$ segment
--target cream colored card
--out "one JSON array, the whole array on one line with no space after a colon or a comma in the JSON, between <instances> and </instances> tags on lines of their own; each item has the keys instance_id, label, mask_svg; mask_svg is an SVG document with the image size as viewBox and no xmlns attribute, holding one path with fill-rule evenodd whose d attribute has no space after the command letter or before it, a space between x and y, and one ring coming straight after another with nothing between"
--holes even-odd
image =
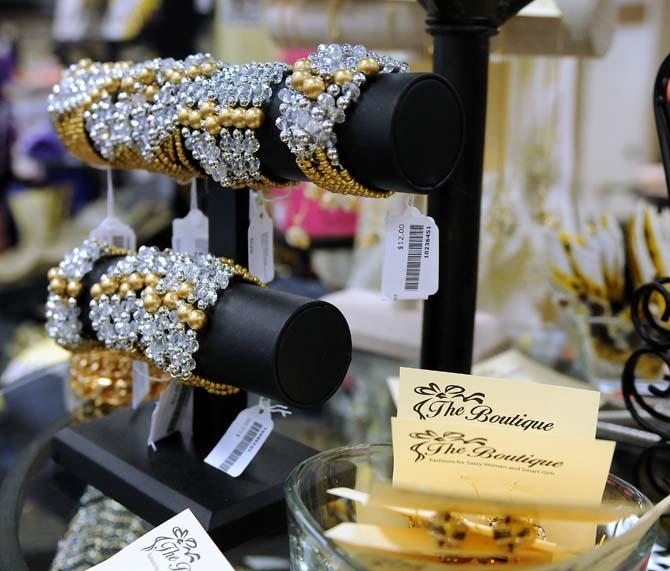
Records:
<instances>
[{"instance_id":1,"label":"cream colored card","mask_svg":"<svg viewBox=\"0 0 670 571\"><path fill-rule=\"evenodd\" d=\"M599 393L595 391L553 386L527 382L509 381L476 376L405 368L401 368L398 402L398 418L458 423L487 430L491 428L507 429L519 434L561 435L588 438L595 438L599 399Z\"/></svg>"},{"instance_id":2,"label":"cream colored card","mask_svg":"<svg viewBox=\"0 0 670 571\"><path fill-rule=\"evenodd\" d=\"M582 439L497 429L488 426L416 421L392 418L394 461L393 485L426 489L459 495L473 495L483 498L518 499L533 499L551 502L585 503L595 505L600 503L610 466L615 444L609 441Z\"/></svg>"}]
</instances>

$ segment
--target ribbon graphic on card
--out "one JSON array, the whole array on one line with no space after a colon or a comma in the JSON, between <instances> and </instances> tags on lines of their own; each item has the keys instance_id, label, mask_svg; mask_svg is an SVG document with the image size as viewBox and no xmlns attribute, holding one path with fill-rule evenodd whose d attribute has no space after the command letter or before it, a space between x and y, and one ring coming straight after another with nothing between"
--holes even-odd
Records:
<instances>
[{"instance_id":1,"label":"ribbon graphic on card","mask_svg":"<svg viewBox=\"0 0 670 571\"><path fill-rule=\"evenodd\" d=\"M220 551L191 511L187 509L149 532L106 561L93 568L100 571L126 571L130 568L134 571L230 571L234 569Z\"/></svg>"},{"instance_id":2,"label":"ribbon graphic on card","mask_svg":"<svg viewBox=\"0 0 670 571\"><path fill-rule=\"evenodd\" d=\"M448 421L456 423L512 429L516 432L529 432L571 435L591 438L595 436L600 395L595 391L568 388L518 381L511 381L451 373L401 368L398 402L398 418L434 421Z\"/></svg>"}]
</instances>

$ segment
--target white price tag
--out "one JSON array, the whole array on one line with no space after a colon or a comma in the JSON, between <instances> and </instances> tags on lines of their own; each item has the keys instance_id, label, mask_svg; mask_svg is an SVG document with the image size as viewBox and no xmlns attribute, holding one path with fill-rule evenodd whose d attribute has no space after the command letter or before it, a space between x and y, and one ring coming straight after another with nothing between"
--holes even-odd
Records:
<instances>
[{"instance_id":1,"label":"white price tag","mask_svg":"<svg viewBox=\"0 0 670 571\"><path fill-rule=\"evenodd\" d=\"M104 562L92 568L97 571L233 571L233 567L221 552L190 510L187 509L150 531Z\"/></svg>"},{"instance_id":2,"label":"white price tag","mask_svg":"<svg viewBox=\"0 0 670 571\"><path fill-rule=\"evenodd\" d=\"M273 243L273 222L271 217L268 213L262 200L257 197L255 192L250 191L250 222L248 232L248 253L249 271L263 282L267 283L273 280L275 273Z\"/></svg>"},{"instance_id":3,"label":"white price tag","mask_svg":"<svg viewBox=\"0 0 670 571\"><path fill-rule=\"evenodd\" d=\"M223 436L205 459L206 463L233 477L239 477L257 454L271 433L274 424L271 417L271 412L278 412L283 415L290 414L287 408L281 405L271 405L269 399L262 398L259 404L241 411Z\"/></svg>"},{"instance_id":4,"label":"white price tag","mask_svg":"<svg viewBox=\"0 0 670 571\"><path fill-rule=\"evenodd\" d=\"M132 408L135 409L139 406L148 394L150 389L149 368L148 363L141 361L133 361L132 366Z\"/></svg>"},{"instance_id":5,"label":"white price tag","mask_svg":"<svg viewBox=\"0 0 670 571\"><path fill-rule=\"evenodd\" d=\"M175 252L192 254L209 252L209 222L207 216L198 208L196 179L193 179L191 185L190 208L188 213L184 218L178 219L174 219L172 225L173 232L172 237L172 248Z\"/></svg>"},{"instance_id":6,"label":"white price tag","mask_svg":"<svg viewBox=\"0 0 670 571\"><path fill-rule=\"evenodd\" d=\"M433 218L424 215L415 207L409 206L399 215L388 217L386 223L382 277L382 298L386 300L424 299L437 292L439 284L439 230Z\"/></svg>"},{"instance_id":7,"label":"white price tag","mask_svg":"<svg viewBox=\"0 0 670 571\"><path fill-rule=\"evenodd\" d=\"M191 388L184 385L173 379L167 388L161 395L152 414L150 430L147 445L156 450L156 443L162 439L178 431L180 427L180 420L191 399L190 398L192 393Z\"/></svg>"},{"instance_id":8,"label":"white price tag","mask_svg":"<svg viewBox=\"0 0 670 571\"><path fill-rule=\"evenodd\" d=\"M126 249L131 251L136 249L136 235L133 229L118 218L114 212L114 194L112 180L111 169L107 168L107 214L100 224L90 232L90 238L104 242L113 246Z\"/></svg>"}]
</instances>

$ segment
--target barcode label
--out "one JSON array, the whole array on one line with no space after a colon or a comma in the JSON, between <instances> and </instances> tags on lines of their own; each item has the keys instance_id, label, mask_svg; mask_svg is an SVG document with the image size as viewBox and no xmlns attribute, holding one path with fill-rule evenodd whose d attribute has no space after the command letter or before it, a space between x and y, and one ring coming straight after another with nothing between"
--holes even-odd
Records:
<instances>
[{"instance_id":1,"label":"barcode label","mask_svg":"<svg viewBox=\"0 0 670 571\"><path fill-rule=\"evenodd\" d=\"M259 414L257 406L241 411L223 436L205 459L206 463L224 472L232 477L237 477L243 472L260 450L272 431L273 423L269 413Z\"/></svg>"},{"instance_id":2,"label":"barcode label","mask_svg":"<svg viewBox=\"0 0 670 571\"><path fill-rule=\"evenodd\" d=\"M389 300L412 299L425 299L436 292L438 287L439 247L439 232L433 218L422 215L420 211L413 207L408 207L399 215L389 217L386 222L384 244L384 257L382 271L382 298Z\"/></svg>"},{"instance_id":3,"label":"barcode label","mask_svg":"<svg viewBox=\"0 0 670 571\"><path fill-rule=\"evenodd\" d=\"M419 287L423 246L424 225L410 224L407 263L405 277L405 291L417 291Z\"/></svg>"},{"instance_id":4,"label":"barcode label","mask_svg":"<svg viewBox=\"0 0 670 571\"><path fill-rule=\"evenodd\" d=\"M233 465L239 460L243 453L247 450L254 440L264 428L264 426L258 422L254 422L248 432L244 436L237 446L220 467L224 472L228 472Z\"/></svg>"}]
</instances>

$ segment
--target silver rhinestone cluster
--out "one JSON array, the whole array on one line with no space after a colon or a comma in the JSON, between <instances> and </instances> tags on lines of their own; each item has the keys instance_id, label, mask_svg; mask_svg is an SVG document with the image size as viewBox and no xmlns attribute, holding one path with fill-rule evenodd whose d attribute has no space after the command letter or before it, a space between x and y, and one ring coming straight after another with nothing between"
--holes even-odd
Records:
<instances>
[{"instance_id":1,"label":"silver rhinestone cluster","mask_svg":"<svg viewBox=\"0 0 670 571\"><path fill-rule=\"evenodd\" d=\"M123 298L118 292L110 296L104 294L90 303L90 318L98 339L107 347L126 351L137 348L160 369L179 379L189 379L195 368L194 354L199 349L196 332L177 319L177 310L161 306L155 313L145 309L142 299L136 292L130 291ZM124 257L110 267L104 277L115 279L136 272L146 275L156 273L162 277L155 287L158 294L177 290L182 282L194 283L193 293L186 299L179 301L177 306L188 303L201 310L214 306L221 290L225 290L234 274L234 268L209 254L182 254L168 249L163 251L153 247L142 247L137 254Z\"/></svg>"},{"instance_id":2,"label":"silver rhinestone cluster","mask_svg":"<svg viewBox=\"0 0 670 571\"><path fill-rule=\"evenodd\" d=\"M70 348L74 348L82 342L81 332L82 326L80 319L80 312L76 298L66 295L57 295L49 292L46 305L46 330L49 337L61 345ZM95 263L109 253L109 245L96 240L86 240L83 244L64 256L57 269L57 276L66 280L75 280L80 281L86 274L92 270Z\"/></svg>"},{"instance_id":3,"label":"silver rhinestone cluster","mask_svg":"<svg viewBox=\"0 0 670 571\"><path fill-rule=\"evenodd\" d=\"M312 72L328 82L336 70L345 69L353 71L353 80L341 86L332 82L315 100L309 98L293 87L291 75L285 78L285 88L279 92L280 106L280 116L275 122L280 131L280 138L299 159L310 159L318 147L325 148L328 158L334 166L340 166L338 154L336 147L337 139L334 129L335 125L344 122L346 118L346 112L352 104L357 101L367 80L366 75L356 70L359 62L362 58L374 58L379 64L380 73L406 72L408 68L407 64L386 56L382 56L361 45L352 46L348 44L320 44L316 52L307 56Z\"/></svg>"},{"instance_id":4,"label":"silver rhinestone cluster","mask_svg":"<svg viewBox=\"0 0 670 571\"><path fill-rule=\"evenodd\" d=\"M260 178L260 162L255 155L260 146L253 129L222 128L217 137L209 133L200 124L200 129L182 128L185 145L207 174L223 186L235 186ZM216 113L225 107L259 108L271 99L273 92L273 86L280 84L289 68L286 64L275 62L225 66L205 81L191 85L184 93L182 103L187 106L197 108L207 101L214 102Z\"/></svg>"}]
</instances>

